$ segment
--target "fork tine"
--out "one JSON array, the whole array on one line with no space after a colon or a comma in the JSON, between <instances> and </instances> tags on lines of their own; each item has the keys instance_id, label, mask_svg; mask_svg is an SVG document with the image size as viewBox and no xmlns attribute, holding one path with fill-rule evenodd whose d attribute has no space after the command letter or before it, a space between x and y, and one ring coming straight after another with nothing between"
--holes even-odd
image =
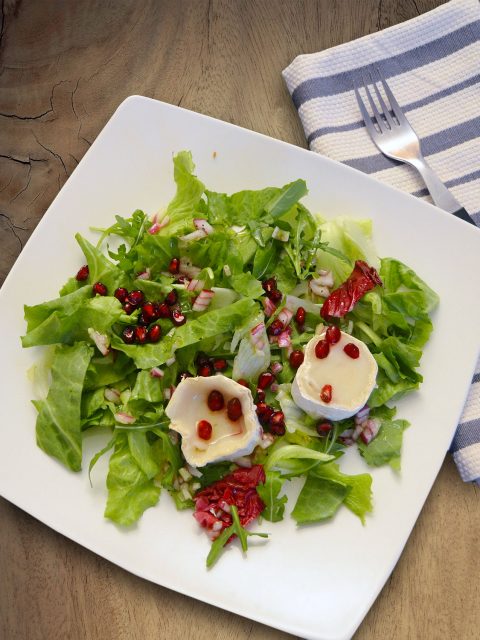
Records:
<instances>
[{"instance_id":1,"label":"fork tine","mask_svg":"<svg viewBox=\"0 0 480 640\"><path fill-rule=\"evenodd\" d=\"M390 103L391 108L393 112L399 123L403 123L408 122L405 117L401 108L394 96L378 67L375 67L376 71L383 86L386 95Z\"/></svg>"},{"instance_id":2,"label":"fork tine","mask_svg":"<svg viewBox=\"0 0 480 640\"><path fill-rule=\"evenodd\" d=\"M368 131L369 131L370 135L374 136L377 132L373 124L372 119L367 110L364 103L363 99L360 94L356 82L354 85L354 89L357 101L359 107L364 121Z\"/></svg>"},{"instance_id":3,"label":"fork tine","mask_svg":"<svg viewBox=\"0 0 480 640\"><path fill-rule=\"evenodd\" d=\"M380 92L376 82L373 77L372 73L369 73L371 81L375 90L378 101L383 112L384 117L385 117L391 130L395 125L395 123L390 113L390 110L385 103L383 97Z\"/></svg>"},{"instance_id":4,"label":"fork tine","mask_svg":"<svg viewBox=\"0 0 480 640\"><path fill-rule=\"evenodd\" d=\"M382 118L381 114L380 114L369 89L367 80L363 74L364 88L372 110L374 114L376 120L381 132L384 132L386 128L385 124Z\"/></svg>"}]
</instances>

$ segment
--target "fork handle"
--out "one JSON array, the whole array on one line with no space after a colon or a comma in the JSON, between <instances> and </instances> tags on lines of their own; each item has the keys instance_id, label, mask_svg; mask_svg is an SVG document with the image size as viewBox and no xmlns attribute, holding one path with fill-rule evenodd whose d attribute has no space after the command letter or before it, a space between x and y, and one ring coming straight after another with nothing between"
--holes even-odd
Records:
<instances>
[{"instance_id":1,"label":"fork handle","mask_svg":"<svg viewBox=\"0 0 480 640\"><path fill-rule=\"evenodd\" d=\"M445 186L428 164L424 157L422 156L418 158L408 160L420 173L435 204L440 208L476 226L475 223L468 213Z\"/></svg>"}]
</instances>

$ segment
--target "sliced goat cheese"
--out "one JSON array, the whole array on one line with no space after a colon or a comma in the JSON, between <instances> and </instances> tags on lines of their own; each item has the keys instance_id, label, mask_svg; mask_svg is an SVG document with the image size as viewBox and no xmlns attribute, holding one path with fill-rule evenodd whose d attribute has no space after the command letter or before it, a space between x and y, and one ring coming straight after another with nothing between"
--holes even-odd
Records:
<instances>
[{"instance_id":1,"label":"sliced goat cheese","mask_svg":"<svg viewBox=\"0 0 480 640\"><path fill-rule=\"evenodd\" d=\"M375 385L378 368L375 360L366 345L360 340L342 331L338 342L329 346L328 356L321 358L317 357L315 349L319 342L326 339L326 333L324 332L310 340L306 347L304 361L297 371L292 387L292 396L296 404L307 413L312 416L336 421L348 418L357 413L366 403ZM353 348L348 344L355 345L358 349L358 357L353 358L343 350L347 346L347 352Z\"/></svg>"},{"instance_id":2,"label":"sliced goat cheese","mask_svg":"<svg viewBox=\"0 0 480 640\"><path fill-rule=\"evenodd\" d=\"M194 467L201 467L209 463L236 459L250 454L261 441L262 429L257 417L252 395L249 389L222 374L216 376L184 378L177 387L165 410L166 414L171 420L170 428L182 436L182 452L187 462ZM228 401L238 397L242 411L241 417L234 421L229 419L227 412ZM223 395L225 405L223 409L212 411L208 405L209 394L215 390ZM200 421L208 421L212 427L211 436L206 440L201 438L197 432Z\"/></svg>"}]
</instances>

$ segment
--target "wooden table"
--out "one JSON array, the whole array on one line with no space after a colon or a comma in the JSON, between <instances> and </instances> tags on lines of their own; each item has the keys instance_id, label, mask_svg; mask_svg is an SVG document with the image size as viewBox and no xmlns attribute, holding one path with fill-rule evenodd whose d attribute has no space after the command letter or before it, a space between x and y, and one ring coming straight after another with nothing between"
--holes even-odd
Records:
<instances>
[{"instance_id":1,"label":"wooden table","mask_svg":"<svg viewBox=\"0 0 480 640\"><path fill-rule=\"evenodd\" d=\"M298 54L320 50L395 24L441 4L438 0L324 0L256 1L104 0L3 0L0 38L0 274L2 282L20 250L52 200L120 102L130 94L142 94L195 110L305 147L304 135L279 72ZM290 636L196 601L144 581L120 569L51 530L4 500L0 500L0 639L160 639L232 640L285 639ZM359 639L472 639L480 637L478 488L461 483L451 459L447 457L398 565L354 638Z\"/></svg>"}]
</instances>

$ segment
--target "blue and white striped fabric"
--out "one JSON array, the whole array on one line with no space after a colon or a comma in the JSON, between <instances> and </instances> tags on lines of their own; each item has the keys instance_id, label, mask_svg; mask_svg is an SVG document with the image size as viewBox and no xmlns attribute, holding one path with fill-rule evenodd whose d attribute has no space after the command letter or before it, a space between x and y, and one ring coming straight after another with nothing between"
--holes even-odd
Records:
<instances>
[{"instance_id":1,"label":"blue and white striped fabric","mask_svg":"<svg viewBox=\"0 0 480 640\"><path fill-rule=\"evenodd\" d=\"M480 226L480 0L452 0L438 8L414 19L346 44L322 52L298 56L282 73L301 119L310 148L371 175L393 186L430 201L422 179L411 168L388 159L378 151L365 129L353 91L353 82L374 67L380 69L415 130L421 138L423 151L433 169ZM461 421L452 444L451 451L463 480L480 482L480 365L479 361Z\"/></svg>"}]
</instances>

